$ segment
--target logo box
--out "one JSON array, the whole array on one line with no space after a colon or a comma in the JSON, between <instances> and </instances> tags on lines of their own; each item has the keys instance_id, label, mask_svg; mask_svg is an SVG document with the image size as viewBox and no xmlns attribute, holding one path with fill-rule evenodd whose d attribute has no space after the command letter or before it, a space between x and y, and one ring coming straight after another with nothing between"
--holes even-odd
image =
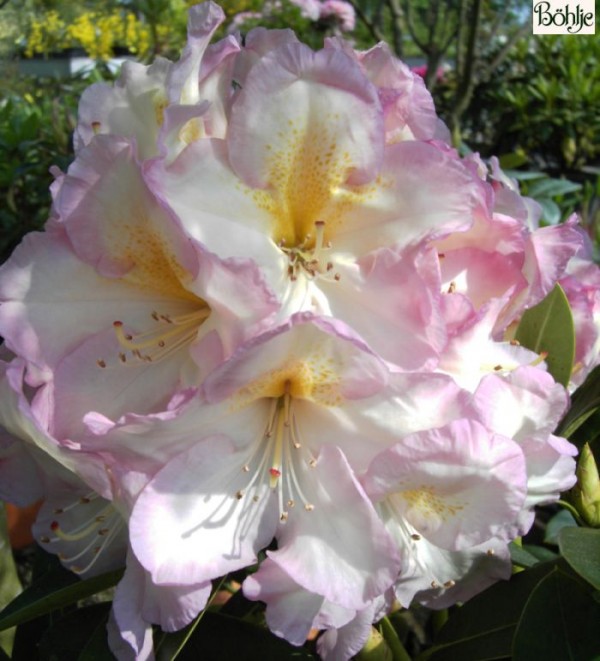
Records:
<instances>
[{"instance_id":1,"label":"logo box","mask_svg":"<svg viewBox=\"0 0 600 661\"><path fill-rule=\"evenodd\" d=\"M533 34L569 34L573 35L584 34L595 34L595 0L532 0L532 10Z\"/></svg>"}]
</instances>

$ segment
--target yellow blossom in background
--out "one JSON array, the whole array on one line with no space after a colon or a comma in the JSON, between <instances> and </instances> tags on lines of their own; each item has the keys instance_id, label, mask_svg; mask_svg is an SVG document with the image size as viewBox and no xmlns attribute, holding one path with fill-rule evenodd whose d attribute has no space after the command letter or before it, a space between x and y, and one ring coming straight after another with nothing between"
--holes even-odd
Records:
<instances>
[{"instance_id":1,"label":"yellow blossom in background","mask_svg":"<svg viewBox=\"0 0 600 661\"><path fill-rule=\"evenodd\" d=\"M62 20L58 13L52 10L32 20L24 56L29 57L38 54L48 55L50 52L70 47L81 47L91 59L106 61L114 56L115 47L124 47L142 59L149 54L151 49L150 32L147 25L137 18L133 13L116 10L107 14L100 14L96 12L84 12L79 15L69 24Z\"/></svg>"},{"instance_id":2,"label":"yellow blossom in background","mask_svg":"<svg viewBox=\"0 0 600 661\"><path fill-rule=\"evenodd\" d=\"M31 57L36 54L46 54L56 49L64 47L64 37L66 25L54 9L45 13L41 18L32 20L30 32L27 41L27 46L25 52L26 57Z\"/></svg>"}]
</instances>

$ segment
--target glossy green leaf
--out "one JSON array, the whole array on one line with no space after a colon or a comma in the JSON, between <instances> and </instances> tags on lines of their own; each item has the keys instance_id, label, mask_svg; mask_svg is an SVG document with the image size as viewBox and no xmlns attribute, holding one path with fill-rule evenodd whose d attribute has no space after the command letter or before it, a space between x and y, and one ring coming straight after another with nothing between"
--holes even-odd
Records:
<instances>
[{"instance_id":1,"label":"glossy green leaf","mask_svg":"<svg viewBox=\"0 0 600 661\"><path fill-rule=\"evenodd\" d=\"M265 628L254 625L239 619L223 615L217 612L206 612L204 616L177 657L177 661L222 661L226 659L235 659L235 661L252 661L272 659L279 661L316 661L317 657L305 649L296 647L277 637ZM179 648L180 637L176 633L163 636L157 656L158 661L170 659L173 652Z\"/></svg>"},{"instance_id":2,"label":"glossy green leaf","mask_svg":"<svg viewBox=\"0 0 600 661\"><path fill-rule=\"evenodd\" d=\"M66 571L51 571L41 577L7 606L0 614L0 631L31 620L58 608L62 608L114 586L119 581L123 574L123 569L107 573L84 580Z\"/></svg>"},{"instance_id":3,"label":"glossy green leaf","mask_svg":"<svg viewBox=\"0 0 600 661\"><path fill-rule=\"evenodd\" d=\"M544 537L544 543L549 544L558 544L558 536L561 530L566 527L576 527L577 524L572 514L566 509L561 509L557 514L552 517L546 526Z\"/></svg>"},{"instance_id":4,"label":"glossy green leaf","mask_svg":"<svg viewBox=\"0 0 600 661\"><path fill-rule=\"evenodd\" d=\"M565 528L560 531L559 538L559 547L562 554L571 567L582 577L598 590L600 590L600 529L578 528Z\"/></svg>"},{"instance_id":5,"label":"glossy green leaf","mask_svg":"<svg viewBox=\"0 0 600 661\"><path fill-rule=\"evenodd\" d=\"M534 555L513 542L510 542L509 547L512 563L520 567L529 568L534 566L540 562L540 559Z\"/></svg>"},{"instance_id":6,"label":"glossy green leaf","mask_svg":"<svg viewBox=\"0 0 600 661\"><path fill-rule=\"evenodd\" d=\"M547 353L546 361L550 372L557 382L567 386L571 375L575 352L575 334L572 314L568 301L561 287L557 284L544 300L524 313L516 333L516 338L521 345L539 354Z\"/></svg>"},{"instance_id":7,"label":"glossy green leaf","mask_svg":"<svg viewBox=\"0 0 600 661\"><path fill-rule=\"evenodd\" d=\"M40 661L113 661L114 657L108 646L106 626L111 605L107 603L100 603L76 610L57 620L45 633L41 639L38 646Z\"/></svg>"},{"instance_id":8,"label":"glossy green leaf","mask_svg":"<svg viewBox=\"0 0 600 661\"><path fill-rule=\"evenodd\" d=\"M588 376L583 384L576 390L571 399L571 407L557 428L556 433L570 439L573 435L595 412L600 410L600 366L597 366Z\"/></svg>"},{"instance_id":9,"label":"glossy green leaf","mask_svg":"<svg viewBox=\"0 0 600 661\"><path fill-rule=\"evenodd\" d=\"M559 659L567 661L577 661L585 659L591 661L600 657L600 604L594 601L590 593L580 581L562 571L557 567L537 584L531 594L524 609L515 633L513 645L513 661L531 661L535 659Z\"/></svg>"},{"instance_id":10,"label":"glossy green leaf","mask_svg":"<svg viewBox=\"0 0 600 661\"><path fill-rule=\"evenodd\" d=\"M544 577L554 570L563 560L540 563L531 568L513 575L509 581L500 581L452 612L448 621L440 631L434 646L418 657L420 661L483 661L494 659L510 658L512 651L512 641L523 610L532 591Z\"/></svg>"}]
</instances>

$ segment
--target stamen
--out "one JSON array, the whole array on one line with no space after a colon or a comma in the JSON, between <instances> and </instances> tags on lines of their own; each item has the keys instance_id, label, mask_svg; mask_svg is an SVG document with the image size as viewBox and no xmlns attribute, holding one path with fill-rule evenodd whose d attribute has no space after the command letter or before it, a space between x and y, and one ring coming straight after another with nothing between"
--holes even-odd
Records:
<instances>
[{"instance_id":1,"label":"stamen","mask_svg":"<svg viewBox=\"0 0 600 661\"><path fill-rule=\"evenodd\" d=\"M210 307L206 306L189 313L179 315L174 317L167 314L162 314L155 310L150 314L151 320L160 325L146 332L139 333L134 335L124 331L123 322L118 320L113 323L117 339L122 348L130 352L134 357L143 362L156 362L163 359L177 350L193 341L197 337L198 329L211 313ZM119 352L119 359L122 363L126 363L126 352ZM162 325L164 322L171 327L167 331Z\"/></svg>"}]
</instances>

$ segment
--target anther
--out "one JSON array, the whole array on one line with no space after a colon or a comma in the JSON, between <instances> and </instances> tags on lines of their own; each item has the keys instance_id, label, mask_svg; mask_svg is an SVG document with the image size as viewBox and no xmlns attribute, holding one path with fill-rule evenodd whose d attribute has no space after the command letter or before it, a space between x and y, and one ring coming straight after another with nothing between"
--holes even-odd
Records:
<instances>
[{"instance_id":1,"label":"anther","mask_svg":"<svg viewBox=\"0 0 600 661\"><path fill-rule=\"evenodd\" d=\"M287 505L289 508L293 508L295 505L295 501L291 499L287 501Z\"/></svg>"},{"instance_id":2,"label":"anther","mask_svg":"<svg viewBox=\"0 0 600 661\"><path fill-rule=\"evenodd\" d=\"M52 521L50 525L50 529L53 531L54 531L58 530L60 526L58 521Z\"/></svg>"},{"instance_id":3,"label":"anther","mask_svg":"<svg viewBox=\"0 0 600 661\"><path fill-rule=\"evenodd\" d=\"M434 589L439 587L439 585L435 580L433 581L432 581L430 585L432 589L433 587Z\"/></svg>"},{"instance_id":4,"label":"anther","mask_svg":"<svg viewBox=\"0 0 600 661\"><path fill-rule=\"evenodd\" d=\"M494 371L501 371L503 368L503 366L499 364L493 367Z\"/></svg>"},{"instance_id":5,"label":"anther","mask_svg":"<svg viewBox=\"0 0 600 661\"><path fill-rule=\"evenodd\" d=\"M456 290L456 283L453 281L451 281L448 288L447 293L450 294L454 293Z\"/></svg>"},{"instance_id":6,"label":"anther","mask_svg":"<svg viewBox=\"0 0 600 661\"><path fill-rule=\"evenodd\" d=\"M305 511L310 512L314 510L314 505L309 503L308 503L304 505L304 507Z\"/></svg>"},{"instance_id":7,"label":"anther","mask_svg":"<svg viewBox=\"0 0 600 661\"><path fill-rule=\"evenodd\" d=\"M486 552L486 553L488 556L492 556L496 554L495 553L494 549L488 549Z\"/></svg>"},{"instance_id":8,"label":"anther","mask_svg":"<svg viewBox=\"0 0 600 661\"><path fill-rule=\"evenodd\" d=\"M100 536L104 536L109 533L109 529L107 528L103 528L99 530L98 529L97 534Z\"/></svg>"},{"instance_id":9,"label":"anther","mask_svg":"<svg viewBox=\"0 0 600 661\"><path fill-rule=\"evenodd\" d=\"M450 588L454 586L455 585L455 581L453 580L449 580L443 584L444 588Z\"/></svg>"},{"instance_id":10,"label":"anther","mask_svg":"<svg viewBox=\"0 0 600 661\"><path fill-rule=\"evenodd\" d=\"M154 310L151 314L151 316L154 320L158 322L160 319L159 314L155 311Z\"/></svg>"},{"instance_id":11,"label":"anther","mask_svg":"<svg viewBox=\"0 0 600 661\"><path fill-rule=\"evenodd\" d=\"M243 498L243 494L244 495L242 490L238 490L235 495L236 497L236 499L240 500Z\"/></svg>"},{"instance_id":12,"label":"anther","mask_svg":"<svg viewBox=\"0 0 600 661\"><path fill-rule=\"evenodd\" d=\"M98 121L94 121L92 122L91 123L91 127L95 135L97 135L99 132L101 127L101 123Z\"/></svg>"},{"instance_id":13,"label":"anther","mask_svg":"<svg viewBox=\"0 0 600 661\"><path fill-rule=\"evenodd\" d=\"M295 442L294 441L293 446L295 449L299 449L301 448L301 444L297 442Z\"/></svg>"},{"instance_id":14,"label":"anther","mask_svg":"<svg viewBox=\"0 0 600 661\"><path fill-rule=\"evenodd\" d=\"M315 468L317 464L317 463L316 459L312 458L308 463L311 468Z\"/></svg>"},{"instance_id":15,"label":"anther","mask_svg":"<svg viewBox=\"0 0 600 661\"><path fill-rule=\"evenodd\" d=\"M287 521L288 517L288 513L287 511L283 511L280 516L280 521L285 522L283 521Z\"/></svg>"},{"instance_id":16,"label":"anther","mask_svg":"<svg viewBox=\"0 0 600 661\"><path fill-rule=\"evenodd\" d=\"M41 536L39 539L40 542L43 543L50 543L50 538L49 538L46 536Z\"/></svg>"},{"instance_id":17,"label":"anther","mask_svg":"<svg viewBox=\"0 0 600 661\"><path fill-rule=\"evenodd\" d=\"M91 499L87 497L81 497L79 501L81 505L82 504L89 504L91 501Z\"/></svg>"},{"instance_id":18,"label":"anther","mask_svg":"<svg viewBox=\"0 0 600 661\"><path fill-rule=\"evenodd\" d=\"M412 535L411 533L411 538L416 541L418 541L422 538L421 537L419 534L413 533Z\"/></svg>"},{"instance_id":19,"label":"anther","mask_svg":"<svg viewBox=\"0 0 600 661\"><path fill-rule=\"evenodd\" d=\"M54 511L55 514L60 514L64 512L63 508L55 508Z\"/></svg>"},{"instance_id":20,"label":"anther","mask_svg":"<svg viewBox=\"0 0 600 661\"><path fill-rule=\"evenodd\" d=\"M440 253L442 252L438 253L438 257L441 259L445 258L445 253Z\"/></svg>"},{"instance_id":21,"label":"anther","mask_svg":"<svg viewBox=\"0 0 600 661\"><path fill-rule=\"evenodd\" d=\"M258 495L254 495L252 499L254 503L259 501L259 497Z\"/></svg>"},{"instance_id":22,"label":"anther","mask_svg":"<svg viewBox=\"0 0 600 661\"><path fill-rule=\"evenodd\" d=\"M242 469L244 473L245 472L246 473L250 471L250 467L248 465L244 465Z\"/></svg>"},{"instance_id":23,"label":"anther","mask_svg":"<svg viewBox=\"0 0 600 661\"><path fill-rule=\"evenodd\" d=\"M119 358L122 363L126 363L126 355L124 353L120 352L119 354Z\"/></svg>"},{"instance_id":24,"label":"anther","mask_svg":"<svg viewBox=\"0 0 600 661\"><path fill-rule=\"evenodd\" d=\"M269 469L269 474L274 478L279 478L281 475L281 471L273 467Z\"/></svg>"},{"instance_id":25,"label":"anther","mask_svg":"<svg viewBox=\"0 0 600 661\"><path fill-rule=\"evenodd\" d=\"M106 516L102 515L98 515L100 516L95 517L95 521L99 523L100 523L106 520Z\"/></svg>"},{"instance_id":26,"label":"anther","mask_svg":"<svg viewBox=\"0 0 600 661\"><path fill-rule=\"evenodd\" d=\"M336 281L340 281L341 277L339 273L336 273L334 276L334 280Z\"/></svg>"},{"instance_id":27,"label":"anther","mask_svg":"<svg viewBox=\"0 0 600 661\"><path fill-rule=\"evenodd\" d=\"M99 367L102 368L106 368L106 362L102 359L98 359L96 362Z\"/></svg>"},{"instance_id":28,"label":"anther","mask_svg":"<svg viewBox=\"0 0 600 661\"><path fill-rule=\"evenodd\" d=\"M518 340L514 339L510 341L510 345L513 346L520 346L520 342Z\"/></svg>"}]
</instances>

